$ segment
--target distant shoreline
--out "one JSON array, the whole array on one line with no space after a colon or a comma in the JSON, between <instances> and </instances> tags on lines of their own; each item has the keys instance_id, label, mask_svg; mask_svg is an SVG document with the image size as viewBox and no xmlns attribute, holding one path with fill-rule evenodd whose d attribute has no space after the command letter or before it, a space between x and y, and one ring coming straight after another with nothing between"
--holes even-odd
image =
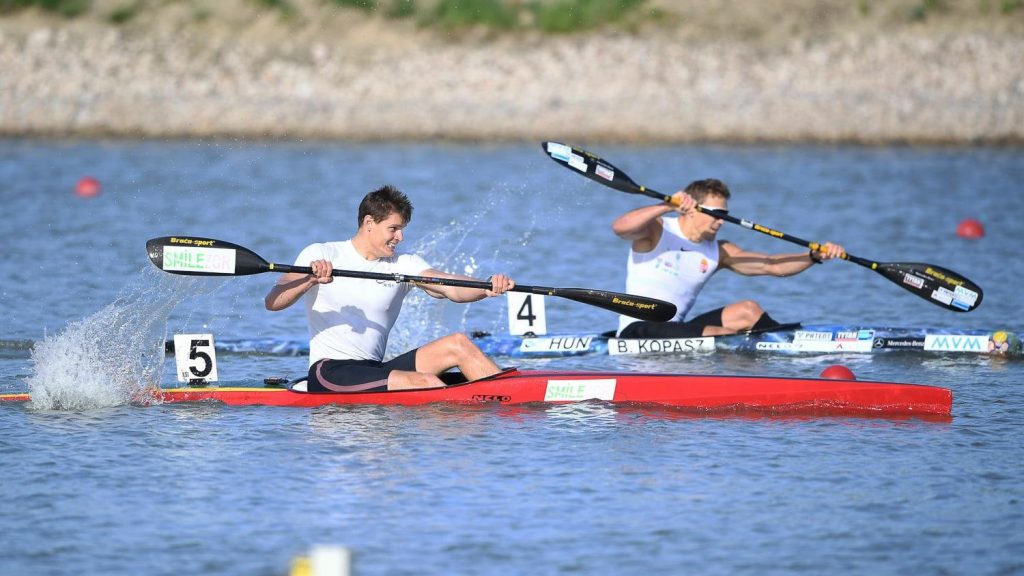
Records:
<instances>
[{"instance_id":1,"label":"distant shoreline","mask_svg":"<svg viewBox=\"0 0 1024 576\"><path fill-rule=\"evenodd\" d=\"M909 32L792 42L766 50L738 42L690 45L667 37L586 36L456 44L432 43L413 47L351 48L346 43L298 42L281 51L223 39L207 41L184 33L128 35L111 28L92 34L70 25L42 27L22 33L0 32L0 136L152 138L294 139L512 142L554 138L578 142L665 143L785 143L951 145L1022 145L1024 136L1024 38L950 32L923 35Z\"/></svg>"}]
</instances>

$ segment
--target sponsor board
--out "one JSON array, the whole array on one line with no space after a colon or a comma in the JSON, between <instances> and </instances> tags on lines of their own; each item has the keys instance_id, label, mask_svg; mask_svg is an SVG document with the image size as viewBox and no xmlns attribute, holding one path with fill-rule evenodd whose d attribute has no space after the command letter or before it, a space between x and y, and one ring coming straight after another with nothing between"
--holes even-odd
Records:
<instances>
[{"instance_id":1,"label":"sponsor board","mask_svg":"<svg viewBox=\"0 0 1024 576\"><path fill-rule=\"evenodd\" d=\"M794 333L793 340L796 341L831 341L833 333L831 332L820 332L799 330Z\"/></svg>"},{"instance_id":2,"label":"sponsor board","mask_svg":"<svg viewBox=\"0 0 1024 576\"><path fill-rule=\"evenodd\" d=\"M957 352L988 353L989 336L985 335L937 335L929 334L925 336L924 351Z\"/></svg>"},{"instance_id":3,"label":"sponsor board","mask_svg":"<svg viewBox=\"0 0 1024 576\"><path fill-rule=\"evenodd\" d=\"M689 338L634 339L625 339L613 338L608 340L608 353L612 355L645 354L684 353L702 351L715 351L715 337L695 337Z\"/></svg>"},{"instance_id":4,"label":"sponsor board","mask_svg":"<svg viewBox=\"0 0 1024 576\"><path fill-rule=\"evenodd\" d=\"M580 401L594 399L609 401L613 400L617 379L594 379L592 380L548 380L545 395L544 401Z\"/></svg>"},{"instance_id":5,"label":"sponsor board","mask_svg":"<svg viewBox=\"0 0 1024 576\"><path fill-rule=\"evenodd\" d=\"M821 342L836 341L841 341L846 342L851 341L872 340L874 337L874 330L862 330L844 330L832 332L799 330L794 332L793 341Z\"/></svg>"},{"instance_id":6,"label":"sponsor board","mask_svg":"<svg viewBox=\"0 0 1024 576\"><path fill-rule=\"evenodd\" d=\"M911 337L899 338L893 338L879 337L874 339L873 347L877 349L924 349L925 342L925 338L915 338Z\"/></svg>"},{"instance_id":7,"label":"sponsor board","mask_svg":"<svg viewBox=\"0 0 1024 576\"><path fill-rule=\"evenodd\" d=\"M826 353L855 352L870 352L874 346L874 330L865 330L844 330L832 332L816 331L795 331L792 343L788 347L782 347L762 346L762 344L779 344L777 343L757 343L756 350L784 350L793 352Z\"/></svg>"},{"instance_id":8,"label":"sponsor board","mask_svg":"<svg viewBox=\"0 0 1024 576\"><path fill-rule=\"evenodd\" d=\"M830 341L805 340L788 342L757 342L755 348L759 351L785 351L797 353L860 353L871 352L874 344L874 339Z\"/></svg>"}]
</instances>

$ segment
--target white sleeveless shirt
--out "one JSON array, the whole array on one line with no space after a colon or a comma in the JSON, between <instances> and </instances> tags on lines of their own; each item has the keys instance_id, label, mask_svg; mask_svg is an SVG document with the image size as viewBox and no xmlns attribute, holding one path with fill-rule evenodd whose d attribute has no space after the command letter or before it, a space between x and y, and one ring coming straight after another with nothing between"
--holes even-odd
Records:
<instances>
[{"instance_id":1,"label":"white sleeveless shirt","mask_svg":"<svg viewBox=\"0 0 1024 576\"><path fill-rule=\"evenodd\" d=\"M661 217L662 231L658 243L652 251L640 253L630 250L627 266L626 292L668 301L676 305L678 311L671 321L683 321L703 287L717 269L719 261L719 242L714 239L697 243L692 242L683 236L676 218ZM623 315L619 319L619 332L638 319Z\"/></svg>"},{"instance_id":2,"label":"white sleeveless shirt","mask_svg":"<svg viewBox=\"0 0 1024 576\"><path fill-rule=\"evenodd\" d=\"M310 338L310 367L322 358L345 360L383 360L390 331L399 315L404 298L412 288L412 284L381 280L335 277L332 283L315 285L304 294ZM410 254L403 254L371 261L360 255L349 241L312 244L305 248L294 261L296 266L309 266L312 261L322 259L330 260L334 268L388 274L420 275L431 267L421 256Z\"/></svg>"}]
</instances>

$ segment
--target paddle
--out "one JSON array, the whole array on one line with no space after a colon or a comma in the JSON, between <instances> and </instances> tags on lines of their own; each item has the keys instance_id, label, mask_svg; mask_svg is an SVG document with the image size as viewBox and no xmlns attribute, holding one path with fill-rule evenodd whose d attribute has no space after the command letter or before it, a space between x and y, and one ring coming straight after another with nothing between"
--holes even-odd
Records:
<instances>
[{"instance_id":1,"label":"paddle","mask_svg":"<svg viewBox=\"0 0 1024 576\"><path fill-rule=\"evenodd\" d=\"M251 250L228 242L205 238L172 236L151 239L146 244L149 257L154 265L167 272L184 275L219 276L237 276L273 272L311 274L312 268L269 263ZM517 285L511 291L560 297L649 321L667 321L677 313L675 305L661 300L628 294L581 288L557 288ZM333 276L380 280L417 284L429 284L475 288L487 290L492 286L489 282L334 269Z\"/></svg>"},{"instance_id":2,"label":"paddle","mask_svg":"<svg viewBox=\"0 0 1024 576\"><path fill-rule=\"evenodd\" d=\"M872 270L915 295L931 303L955 312L969 312L978 307L983 299L983 291L978 285L957 273L937 265L921 263L881 263L845 254L844 259ZM672 197L639 185L618 168L589 152L554 142L543 142L542 147L551 158L560 164L572 169L601 184L626 193L645 195L672 204ZM697 206L697 210L713 217L817 251L823 246L819 243L807 241L747 220L742 220L721 211Z\"/></svg>"}]
</instances>

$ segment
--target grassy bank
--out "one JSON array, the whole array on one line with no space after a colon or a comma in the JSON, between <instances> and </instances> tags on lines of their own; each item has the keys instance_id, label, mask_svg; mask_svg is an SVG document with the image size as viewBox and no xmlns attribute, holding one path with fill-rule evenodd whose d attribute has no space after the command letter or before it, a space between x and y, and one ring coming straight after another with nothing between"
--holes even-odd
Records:
<instances>
[{"instance_id":1,"label":"grassy bank","mask_svg":"<svg viewBox=\"0 0 1024 576\"><path fill-rule=\"evenodd\" d=\"M580 32L600 27L628 28L667 17L660 8L648 6L648 0L530 0L526 1L472 0L322 0L322 9L355 12L378 16L385 19L411 21L422 27L448 31L477 27L500 33L531 31L555 34ZM115 5L87 0L0 0L0 14L10 15L33 9L62 18L98 17L116 25L125 25L151 11L159 11L172 2L151 3L144 0L126 0ZM249 0L249 6L240 10L269 10L277 13L285 26L302 17L309 10L301 0ZM197 22L206 20L215 13L213 6L201 2L178 0L192 8Z\"/></svg>"},{"instance_id":2,"label":"grassy bank","mask_svg":"<svg viewBox=\"0 0 1024 576\"><path fill-rule=\"evenodd\" d=\"M713 3L697 0L226 0L0 0L0 18L32 13L66 20L85 19L125 27L140 26L172 13L196 26L222 25L237 26L254 17L276 16L278 26L288 29L316 27L321 20L348 22L366 18L411 25L449 37L454 33L472 31L491 37L530 33L557 35L584 33L598 29L629 33L672 32L691 40L736 40L753 41L790 37L814 37L846 32L887 31L910 28L989 28L994 34L1024 31L1024 0L766 0L758 2L725 0Z\"/></svg>"}]
</instances>

